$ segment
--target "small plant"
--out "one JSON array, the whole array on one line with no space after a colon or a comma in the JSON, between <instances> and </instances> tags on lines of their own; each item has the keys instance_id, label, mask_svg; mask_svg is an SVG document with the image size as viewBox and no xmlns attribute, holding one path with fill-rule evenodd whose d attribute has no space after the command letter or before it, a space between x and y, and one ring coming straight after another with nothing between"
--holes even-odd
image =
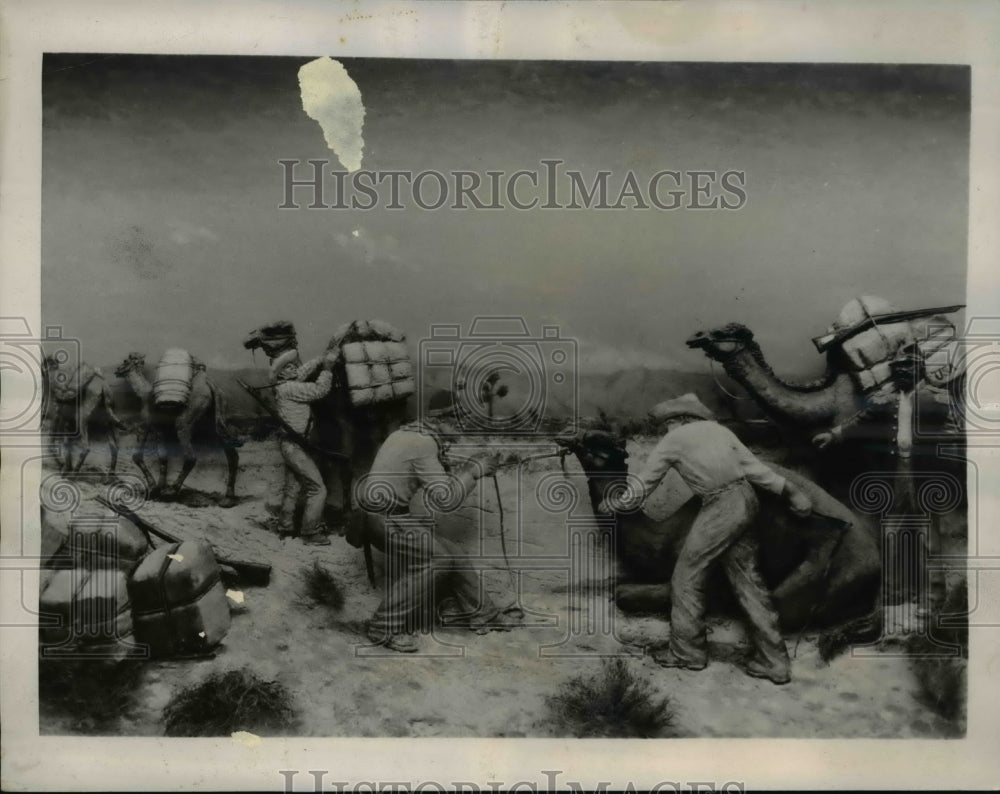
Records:
<instances>
[{"instance_id":1,"label":"small plant","mask_svg":"<svg viewBox=\"0 0 1000 794\"><path fill-rule=\"evenodd\" d=\"M141 661L127 659L122 661L101 660L39 659L39 705L41 713L67 722L72 731L86 734L105 735L112 733L119 718L127 716L134 707L143 665Z\"/></svg>"},{"instance_id":2,"label":"small plant","mask_svg":"<svg viewBox=\"0 0 1000 794\"><path fill-rule=\"evenodd\" d=\"M236 731L246 731L258 734L273 735L280 734L294 728L298 721L291 696L283 685L275 681L263 681L246 668L211 675L198 685L185 689L175 695L164 709L165 735L174 737L229 736Z\"/></svg>"},{"instance_id":3,"label":"small plant","mask_svg":"<svg viewBox=\"0 0 1000 794\"><path fill-rule=\"evenodd\" d=\"M658 696L649 682L636 676L623 658L603 661L601 672L589 677L581 676L573 677L562 684L556 694L545 699L559 735L569 734L579 738L592 737L615 738L643 738L671 736L675 721L674 706L670 698Z\"/></svg>"},{"instance_id":4,"label":"small plant","mask_svg":"<svg viewBox=\"0 0 1000 794\"><path fill-rule=\"evenodd\" d=\"M342 588L332 573L317 560L311 567L304 569L304 597L313 603L328 607L335 611L340 611L344 605L344 596Z\"/></svg>"},{"instance_id":5,"label":"small plant","mask_svg":"<svg viewBox=\"0 0 1000 794\"><path fill-rule=\"evenodd\" d=\"M959 719L964 709L967 692L968 625L967 621L968 609L966 583L963 579L960 584L950 589L944 602L930 617L930 634L913 635L907 639L906 649L910 657L910 665L918 684L920 698L926 705L946 719L954 721Z\"/></svg>"}]
</instances>

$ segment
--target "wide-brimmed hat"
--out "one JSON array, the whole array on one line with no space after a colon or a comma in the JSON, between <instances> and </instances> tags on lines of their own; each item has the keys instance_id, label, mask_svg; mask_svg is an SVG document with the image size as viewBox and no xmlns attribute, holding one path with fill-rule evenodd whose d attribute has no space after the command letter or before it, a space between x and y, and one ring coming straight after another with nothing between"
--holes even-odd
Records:
<instances>
[{"instance_id":1,"label":"wide-brimmed hat","mask_svg":"<svg viewBox=\"0 0 1000 794\"><path fill-rule=\"evenodd\" d=\"M283 370L290 364L298 364L300 360L298 349L291 349L282 353L272 360L270 367L270 375L272 380L276 380L280 377Z\"/></svg>"},{"instance_id":2,"label":"wide-brimmed hat","mask_svg":"<svg viewBox=\"0 0 1000 794\"><path fill-rule=\"evenodd\" d=\"M714 420L715 416L711 410L701 402L694 393L687 393L678 397L664 401L656 405L649 413L652 418L662 421L682 416L689 416L705 420Z\"/></svg>"}]
</instances>

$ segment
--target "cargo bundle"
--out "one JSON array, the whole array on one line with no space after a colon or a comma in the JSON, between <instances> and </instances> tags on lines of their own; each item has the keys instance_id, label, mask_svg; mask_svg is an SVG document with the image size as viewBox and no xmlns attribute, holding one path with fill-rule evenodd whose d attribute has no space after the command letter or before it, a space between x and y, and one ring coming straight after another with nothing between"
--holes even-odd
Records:
<instances>
[{"instance_id":1,"label":"cargo bundle","mask_svg":"<svg viewBox=\"0 0 1000 794\"><path fill-rule=\"evenodd\" d=\"M201 655L208 652L222 641L230 627L230 610L221 579L221 571L211 547L203 541L185 541L159 547L147 555L133 574L128 584L132 605L136 642L148 645L153 657Z\"/></svg>"},{"instance_id":2,"label":"cargo bundle","mask_svg":"<svg viewBox=\"0 0 1000 794\"><path fill-rule=\"evenodd\" d=\"M403 332L386 322L378 320L363 320L353 322L341 327L331 340L327 350L338 348L342 362L351 404L358 407L403 400L416 392L416 384L412 363Z\"/></svg>"},{"instance_id":3,"label":"cargo bundle","mask_svg":"<svg viewBox=\"0 0 1000 794\"><path fill-rule=\"evenodd\" d=\"M104 514L75 516L70 524L67 542L68 550L76 567L92 569L117 568L127 575L131 574L150 550L150 544L145 534L128 519L108 511Z\"/></svg>"},{"instance_id":4,"label":"cargo bundle","mask_svg":"<svg viewBox=\"0 0 1000 794\"><path fill-rule=\"evenodd\" d=\"M50 572L45 578L45 585L39 599L39 611L41 619L40 638L43 644L50 648L74 646L84 650L120 644L132 640L133 626L126 576L121 570L113 568L92 569L75 567Z\"/></svg>"},{"instance_id":5,"label":"cargo bundle","mask_svg":"<svg viewBox=\"0 0 1000 794\"><path fill-rule=\"evenodd\" d=\"M195 362L191 355L185 350L176 348L166 350L157 366L153 389L154 403L159 406L168 405L186 405L191 392L191 383L195 370Z\"/></svg>"}]
</instances>

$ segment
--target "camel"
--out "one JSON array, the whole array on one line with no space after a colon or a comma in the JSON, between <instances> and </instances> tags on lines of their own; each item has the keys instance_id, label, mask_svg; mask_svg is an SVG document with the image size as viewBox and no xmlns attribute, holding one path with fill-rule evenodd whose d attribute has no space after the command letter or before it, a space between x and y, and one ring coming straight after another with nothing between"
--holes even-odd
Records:
<instances>
[{"instance_id":1,"label":"camel","mask_svg":"<svg viewBox=\"0 0 1000 794\"><path fill-rule=\"evenodd\" d=\"M105 436L110 449L110 467L104 478L113 479L116 470L119 449L117 432L125 427L114 410L111 390L101 371L84 362L73 372L64 371L56 356L46 356L42 371L44 396L43 417L52 412L52 422L50 427L51 451L60 462L65 476L80 472L91 449L90 434L94 429ZM78 447L80 452L74 467L74 452Z\"/></svg>"},{"instance_id":2,"label":"camel","mask_svg":"<svg viewBox=\"0 0 1000 794\"><path fill-rule=\"evenodd\" d=\"M406 399L363 406L354 406L351 401L344 367L342 361L334 370L332 388L326 397L312 404L312 438L319 448L335 453L317 462L324 468L328 491L331 495L339 485L342 512L348 513L352 510L353 484L367 473L382 442L405 421L407 410ZM292 323L284 321L250 331L242 344L248 350L263 349L270 362L282 353L297 346L297 337ZM340 343L336 335L328 345L328 350Z\"/></svg>"},{"instance_id":3,"label":"camel","mask_svg":"<svg viewBox=\"0 0 1000 794\"><path fill-rule=\"evenodd\" d=\"M191 383L190 396L185 404L176 406L155 405L153 398L153 388L145 376L145 354L132 352L115 371L116 375L124 379L141 401L141 428L138 445L132 459L142 472L152 493L172 499L179 494L184 482L197 463L193 442L196 437L210 441L222 448L228 464L228 476L225 496L218 503L226 508L236 505L235 484L239 464L238 443L226 426L224 397L216 386L208 379L203 365L197 365ZM175 433L183 455L183 465L174 483L167 486L168 457L166 442ZM144 453L151 438L157 438L160 467L159 479L155 480L145 462Z\"/></svg>"},{"instance_id":4,"label":"camel","mask_svg":"<svg viewBox=\"0 0 1000 794\"><path fill-rule=\"evenodd\" d=\"M697 332L686 341L688 347L702 350L711 359L721 363L726 373L743 387L764 412L780 425L811 434L839 425L854 417L863 406L863 396L859 387L848 372L829 365L824 376L811 382L791 383L779 378L767 363L750 329L739 323L731 323L720 328ZM947 417L947 410L939 405L932 418L942 423Z\"/></svg>"},{"instance_id":5,"label":"camel","mask_svg":"<svg viewBox=\"0 0 1000 794\"><path fill-rule=\"evenodd\" d=\"M770 463L770 467L802 489L814 503L814 513L834 519L796 519L778 497L758 491L760 514L752 530L759 533L761 574L770 589L784 631L801 631L857 625L860 637L868 641L878 636L881 626L879 603L881 567L877 529L810 480L793 471ZM641 512L615 515L615 545L623 580L616 592L616 604L625 612L669 612L671 575L682 544L700 507L697 497L690 498L679 510L660 522ZM587 477L589 495L594 511L609 491L625 485L628 468L624 439L604 430L589 430L568 439L557 439L560 446L576 456ZM736 602L719 570L715 570L709 585L708 611L730 611Z\"/></svg>"}]
</instances>

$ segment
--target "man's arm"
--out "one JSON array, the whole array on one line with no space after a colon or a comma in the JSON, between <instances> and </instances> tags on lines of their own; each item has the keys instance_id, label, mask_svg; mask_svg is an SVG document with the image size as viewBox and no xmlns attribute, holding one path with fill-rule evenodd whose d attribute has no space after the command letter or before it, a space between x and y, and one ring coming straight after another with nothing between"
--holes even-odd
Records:
<instances>
[{"instance_id":1,"label":"man's arm","mask_svg":"<svg viewBox=\"0 0 1000 794\"><path fill-rule=\"evenodd\" d=\"M458 508L465 500L474 487L480 476L486 476L496 471L496 462L493 456L476 457L465 464L457 471L447 472L438 457L437 444L432 438L426 438L421 446L421 454L411 459L412 473L426 492L425 502L430 509L440 512L447 512Z\"/></svg>"},{"instance_id":2,"label":"man's arm","mask_svg":"<svg viewBox=\"0 0 1000 794\"><path fill-rule=\"evenodd\" d=\"M297 402L309 403L322 398L329 393L332 383L332 373L328 369L321 372L315 382L286 381L279 386L281 396L286 399Z\"/></svg>"},{"instance_id":3,"label":"man's arm","mask_svg":"<svg viewBox=\"0 0 1000 794\"><path fill-rule=\"evenodd\" d=\"M761 461L748 449L741 443L737 442L734 447L744 477L751 483L760 488L780 495L785 488L787 480Z\"/></svg>"},{"instance_id":4,"label":"man's arm","mask_svg":"<svg viewBox=\"0 0 1000 794\"><path fill-rule=\"evenodd\" d=\"M737 441L733 449L737 454L745 479L755 486L782 496L786 499L792 512L800 516L808 516L812 510L812 503L807 494L786 478L780 475L760 460L747 448Z\"/></svg>"},{"instance_id":5,"label":"man's arm","mask_svg":"<svg viewBox=\"0 0 1000 794\"><path fill-rule=\"evenodd\" d=\"M638 483L630 483L624 492L616 497L605 500L598 508L598 512L604 514L635 509L645 501L651 491L656 488L673 466L675 462L674 446L668 434L660 441L650 454L640 475Z\"/></svg>"}]
</instances>

